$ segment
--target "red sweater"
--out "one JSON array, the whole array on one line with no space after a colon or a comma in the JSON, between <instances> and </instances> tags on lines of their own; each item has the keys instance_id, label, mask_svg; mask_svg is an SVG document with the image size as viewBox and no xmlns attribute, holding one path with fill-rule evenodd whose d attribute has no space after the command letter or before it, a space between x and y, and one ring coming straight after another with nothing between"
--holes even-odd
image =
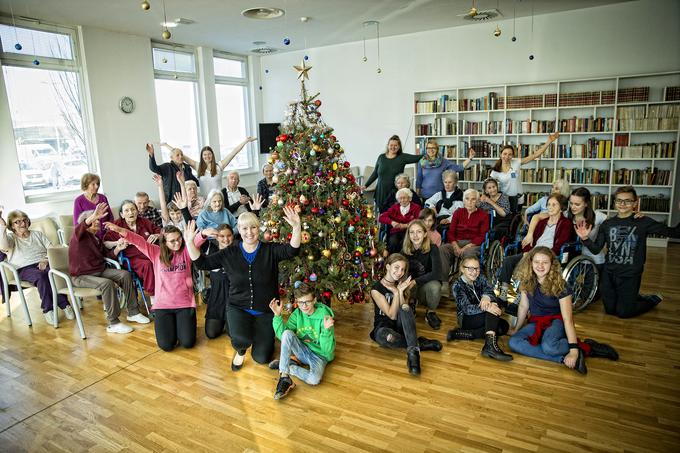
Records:
<instances>
[{"instance_id":1,"label":"red sweater","mask_svg":"<svg viewBox=\"0 0 680 453\"><path fill-rule=\"evenodd\" d=\"M489 229L489 217L487 211L483 209L477 209L470 214L465 208L458 208L453 214L449 228L447 232L447 242L451 243L460 240L470 240L473 244L478 246L483 243L485 236Z\"/></svg>"},{"instance_id":2,"label":"red sweater","mask_svg":"<svg viewBox=\"0 0 680 453\"><path fill-rule=\"evenodd\" d=\"M69 273L73 276L89 275L102 272L105 268L105 252L103 248L103 242L95 235L87 231L88 226L84 220L75 227L74 233L69 243Z\"/></svg>"},{"instance_id":3,"label":"red sweater","mask_svg":"<svg viewBox=\"0 0 680 453\"><path fill-rule=\"evenodd\" d=\"M400 209L400 204L396 203L390 207L387 211L383 212L379 217L379 222L385 224L389 225L393 222L404 224L409 224L412 220L417 219L421 211L421 207L413 202L411 202L410 205L409 210L406 215L402 215ZM392 234L399 231L404 231L400 229L391 228L389 233Z\"/></svg>"},{"instance_id":4,"label":"red sweater","mask_svg":"<svg viewBox=\"0 0 680 453\"><path fill-rule=\"evenodd\" d=\"M567 218L561 215L556 226L554 240L552 250L555 255L559 257L560 250L563 245L571 240L574 232L571 221ZM527 252L531 250L539 238L543 235L549 219L540 220L536 227L533 235L534 239L531 245L528 245L523 248L523 252Z\"/></svg>"}]
</instances>

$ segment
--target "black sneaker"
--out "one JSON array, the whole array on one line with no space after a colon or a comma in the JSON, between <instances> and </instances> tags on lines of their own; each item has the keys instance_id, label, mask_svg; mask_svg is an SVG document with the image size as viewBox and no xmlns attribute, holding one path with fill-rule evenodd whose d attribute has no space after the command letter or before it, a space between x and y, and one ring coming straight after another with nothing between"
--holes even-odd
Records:
<instances>
[{"instance_id":1,"label":"black sneaker","mask_svg":"<svg viewBox=\"0 0 680 453\"><path fill-rule=\"evenodd\" d=\"M275 401L281 399L288 395L289 392L295 388L296 385L292 379L288 376L282 377L278 381L274 397Z\"/></svg>"},{"instance_id":2,"label":"black sneaker","mask_svg":"<svg viewBox=\"0 0 680 453\"><path fill-rule=\"evenodd\" d=\"M269 361L268 368L274 370L278 370L279 368L279 363L280 363L279 359L275 359L270 362Z\"/></svg>"},{"instance_id":3,"label":"black sneaker","mask_svg":"<svg viewBox=\"0 0 680 453\"><path fill-rule=\"evenodd\" d=\"M663 299L663 296L656 294L653 294L645 296L647 299L651 301L657 305L661 303Z\"/></svg>"},{"instance_id":4,"label":"black sneaker","mask_svg":"<svg viewBox=\"0 0 680 453\"><path fill-rule=\"evenodd\" d=\"M419 347L420 351L432 351L439 352L442 348L442 343L437 340L432 339L428 339L424 337L418 337Z\"/></svg>"},{"instance_id":5,"label":"black sneaker","mask_svg":"<svg viewBox=\"0 0 680 453\"><path fill-rule=\"evenodd\" d=\"M609 345L604 343L600 343L592 339L584 339L584 343L588 344L591 348L590 357L597 358L606 358L614 361L618 360L619 356L617 351L613 347Z\"/></svg>"},{"instance_id":6,"label":"black sneaker","mask_svg":"<svg viewBox=\"0 0 680 453\"><path fill-rule=\"evenodd\" d=\"M585 361L585 355L581 349L578 349L578 356L574 370L583 375L587 374L587 369Z\"/></svg>"},{"instance_id":7,"label":"black sneaker","mask_svg":"<svg viewBox=\"0 0 680 453\"><path fill-rule=\"evenodd\" d=\"M427 324L434 330L439 330L441 325L441 321L440 319L435 312L431 311L430 311L426 313L425 318Z\"/></svg>"}]
</instances>

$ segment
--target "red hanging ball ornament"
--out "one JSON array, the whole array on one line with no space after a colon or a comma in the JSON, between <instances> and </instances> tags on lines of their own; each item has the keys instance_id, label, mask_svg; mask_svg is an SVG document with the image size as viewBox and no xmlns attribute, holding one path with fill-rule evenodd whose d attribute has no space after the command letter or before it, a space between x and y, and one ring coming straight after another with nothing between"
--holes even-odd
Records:
<instances>
[{"instance_id":1,"label":"red hanging ball ornament","mask_svg":"<svg viewBox=\"0 0 680 453\"><path fill-rule=\"evenodd\" d=\"M331 291L330 291L327 290L322 292L322 297L325 299L330 299L332 295Z\"/></svg>"},{"instance_id":2,"label":"red hanging ball ornament","mask_svg":"<svg viewBox=\"0 0 680 453\"><path fill-rule=\"evenodd\" d=\"M322 102L320 100L316 99L314 102L314 105L317 107L321 106Z\"/></svg>"},{"instance_id":3,"label":"red hanging ball ornament","mask_svg":"<svg viewBox=\"0 0 680 453\"><path fill-rule=\"evenodd\" d=\"M291 186L292 186L296 183L295 182L293 179L289 179L291 180L288 180L288 184Z\"/></svg>"},{"instance_id":4,"label":"red hanging ball ornament","mask_svg":"<svg viewBox=\"0 0 680 453\"><path fill-rule=\"evenodd\" d=\"M287 236L286 235L288 241L290 241L292 237L292 233L288 233Z\"/></svg>"},{"instance_id":5,"label":"red hanging ball ornament","mask_svg":"<svg viewBox=\"0 0 680 453\"><path fill-rule=\"evenodd\" d=\"M346 207L350 206L349 205L349 200L345 199L342 200L342 205Z\"/></svg>"},{"instance_id":6,"label":"red hanging ball ornament","mask_svg":"<svg viewBox=\"0 0 680 453\"><path fill-rule=\"evenodd\" d=\"M348 181L353 183L355 180L355 176L350 173L346 175L346 177Z\"/></svg>"},{"instance_id":7,"label":"red hanging ball ornament","mask_svg":"<svg viewBox=\"0 0 680 453\"><path fill-rule=\"evenodd\" d=\"M309 278L305 277L303 280L305 283L309 283L310 282Z\"/></svg>"},{"instance_id":8,"label":"red hanging ball ornament","mask_svg":"<svg viewBox=\"0 0 680 453\"><path fill-rule=\"evenodd\" d=\"M318 214L319 212L319 208L315 206L316 207L312 207L311 210L312 214Z\"/></svg>"},{"instance_id":9,"label":"red hanging ball ornament","mask_svg":"<svg viewBox=\"0 0 680 453\"><path fill-rule=\"evenodd\" d=\"M286 294L286 290L282 287L279 287L278 292L279 296L284 296Z\"/></svg>"},{"instance_id":10,"label":"red hanging ball ornament","mask_svg":"<svg viewBox=\"0 0 680 453\"><path fill-rule=\"evenodd\" d=\"M367 272L363 272L362 274L362 278L365 279L367 279L369 275Z\"/></svg>"},{"instance_id":11,"label":"red hanging ball ornament","mask_svg":"<svg viewBox=\"0 0 680 453\"><path fill-rule=\"evenodd\" d=\"M330 207L333 205L333 199L329 197L328 199L327 197L326 204L329 208Z\"/></svg>"},{"instance_id":12,"label":"red hanging ball ornament","mask_svg":"<svg viewBox=\"0 0 680 453\"><path fill-rule=\"evenodd\" d=\"M285 141L289 139L287 138L289 138L287 134L282 134L281 137L281 141Z\"/></svg>"},{"instance_id":13,"label":"red hanging ball ornament","mask_svg":"<svg viewBox=\"0 0 680 453\"><path fill-rule=\"evenodd\" d=\"M350 167L350 163L347 161L345 161L343 165L345 168L349 168Z\"/></svg>"},{"instance_id":14,"label":"red hanging ball ornament","mask_svg":"<svg viewBox=\"0 0 680 453\"><path fill-rule=\"evenodd\" d=\"M360 258L361 256L361 252L357 251L356 252L355 250L354 255L356 258Z\"/></svg>"},{"instance_id":15,"label":"red hanging ball ornament","mask_svg":"<svg viewBox=\"0 0 680 453\"><path fill-rule=\"evenodd\" d=\"M329 138L333 141L336 141L337 140L336 136L332 135L331 134Z\"/></svg>"},{"instance_id":16,"label":"red hanging ball ornament","mask_svg":"<svg viewBox=\"0 0 680 453\"><path fill-rule=\"evenodd\" d=\"M312 185L314 181L313 180L311 177L309 177L306 179L306 183L310 185Z\"/></svg>"}]
</instances>

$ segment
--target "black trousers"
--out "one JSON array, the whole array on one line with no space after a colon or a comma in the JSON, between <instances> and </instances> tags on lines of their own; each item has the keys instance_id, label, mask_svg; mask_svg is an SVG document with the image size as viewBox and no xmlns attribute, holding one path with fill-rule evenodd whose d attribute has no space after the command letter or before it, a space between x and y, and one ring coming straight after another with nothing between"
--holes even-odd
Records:
<instances>
[{"instance_id":1,"label":"black trousers","mask_svg":"<svg viewBox=\"0 0 680 453\"><path fill-rule=\"evenodd\" d=\"M484 312L473 315L463 315L461 329L466 330L472 330L474 338L484 338L487 331L492 331L496 332L497 336L505 335L509 329L509 324L506 320L488 312Z\"/></svg>"},{"instance_id":2,"label":"black trousers","mask_svg":"<svg viewBox=\"0 0 680 453\"><path fill-rule=\"evenodd\" d=\"M499 278L500 283L510 283L515 269L517 265L521 260L525 253L519 253L515 255L506 256L503 260L500 271Z\"/></svg>"},{"instance_id":3,"label":"black trousers","mask_svg":"<svg viewBox=\"0 0 680 453\"><path fill-rule=\"evenodd\" d=\"M269 363L273 353L275 336L272 324L273 318L273 313L269 312L256 316L249 313L236 307L229 305L227 309L227 319L233 348L239 352L239 354L243 353L252 346L251 355L256 362L263 364Z\"/></svg>"},{"instance_id":4,"label":"black trousers","mask_svg":"<svg viewBox=\"0 0 680 453\"><path fill-rule=\"evenodd\" d=\"M518 195L516 196L509 196L508 199L509 197L510 206L512 213L519 213L524 205L519 203L519 200L522 195Z\"/></svg>"},{"instance_id":5,"label":"black trousers","mask_svg":"<svg viewBox=\"0 0 680 453\"><path fill-rule=\"evenodd\" d=\"M154 310L155 319L154 324L157 343L160 348L165 351L170 351L174 349L177 344L185 348L190 348L195 346L197 325L196 312L195 308L182 308L180 309L158 309Z\"/></svg>"},{"instance_id":6,"label":"black trousers","mask_svg":"<svg viewBox=\"0 0 680 453\"><path fill-rule=\"evenodd\" d=\"M647 296L640 295L639 291L641 283L642 273L635 275L623 275L609 271L605 268L602 273L602 277L600 283L600 290L606 314L615 315L621 318L630 318L638 316L652 309L658 304Z\"/></svg>"},{"instance_id":7,"label":"black trousers","mask_svg":"<svg viewBox=\"0 0 680 453\"><path fill-rule=\"evenodd\" d=\"M399 253L402 249L404 239L405 235L405 230L402 230L389 235L387 241L387 246L389 253Z\"/></svg>"},{"instance_id":8,"label":"black trousers","mask_svg":"<svg viewBox=\"0 0 680 453\"><path fill-rule=\"evenodd\" d=\"M390 348L405 348L410 349L418 347L418 342L417 337L415 320L413 312L410 308L406 309L400 308L397 315L396 326L397 330L387 327L379 327L375 332L375 340L380 346ZM391 341L387 339L391 335Z\"/></svg>"}]
</instances>

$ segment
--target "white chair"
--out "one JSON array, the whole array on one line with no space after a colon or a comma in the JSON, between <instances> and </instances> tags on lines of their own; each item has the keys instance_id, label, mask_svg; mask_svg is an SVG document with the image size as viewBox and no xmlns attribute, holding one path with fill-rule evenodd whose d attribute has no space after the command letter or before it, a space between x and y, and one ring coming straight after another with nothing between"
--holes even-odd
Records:
<instances>
[{"instance_id":1,"label":"white chair","mask_svg":"<svg viewBox=\"0 0 680 453\"><path fill-rule=\"evenodd\" d=\"M82 339L86 339L85 331L80 311L81 307L78 299L101 296L101 291L93 288L80 287L74 286L69 272L69 266L68 247L50 247L48 250L48 258L50 267L49 276L50 284L52 289L55 314L57 309L57 298L59 294L64 294L70 298L69 302L73 308L80 334ZM105 258L106 264L113 267L120 269L120 265L115 261ZM54 327L58 329L58 317L54 316Z\"/></svg>"},{"instance_id":2,"label":"white chair","mask_svg":"<svg viewBox=\"0 0 680 453\"><path fill-rule=\"evenodd\" d=\"M71 225L65 225L57 231L59 238L59 244L67 247L75 231L75 227Z\"/></svg>"},{"instance_id":3,"label":"white chair","mask_svg":"<svg viewBox=\"0 0 680 453\"><path fill-rule=\"evenodd\" d=\"M3 289L3 295L6 306L7 317L11 317L10 296L9 286L13 285L17 288L21 304L29 327L32 326L32 322L23 289L34 288L34 285L26 281L22 281L19 277L17 268L5 261L0 261L0 275L2 279Z\"/></svg>"}]
</instances>

